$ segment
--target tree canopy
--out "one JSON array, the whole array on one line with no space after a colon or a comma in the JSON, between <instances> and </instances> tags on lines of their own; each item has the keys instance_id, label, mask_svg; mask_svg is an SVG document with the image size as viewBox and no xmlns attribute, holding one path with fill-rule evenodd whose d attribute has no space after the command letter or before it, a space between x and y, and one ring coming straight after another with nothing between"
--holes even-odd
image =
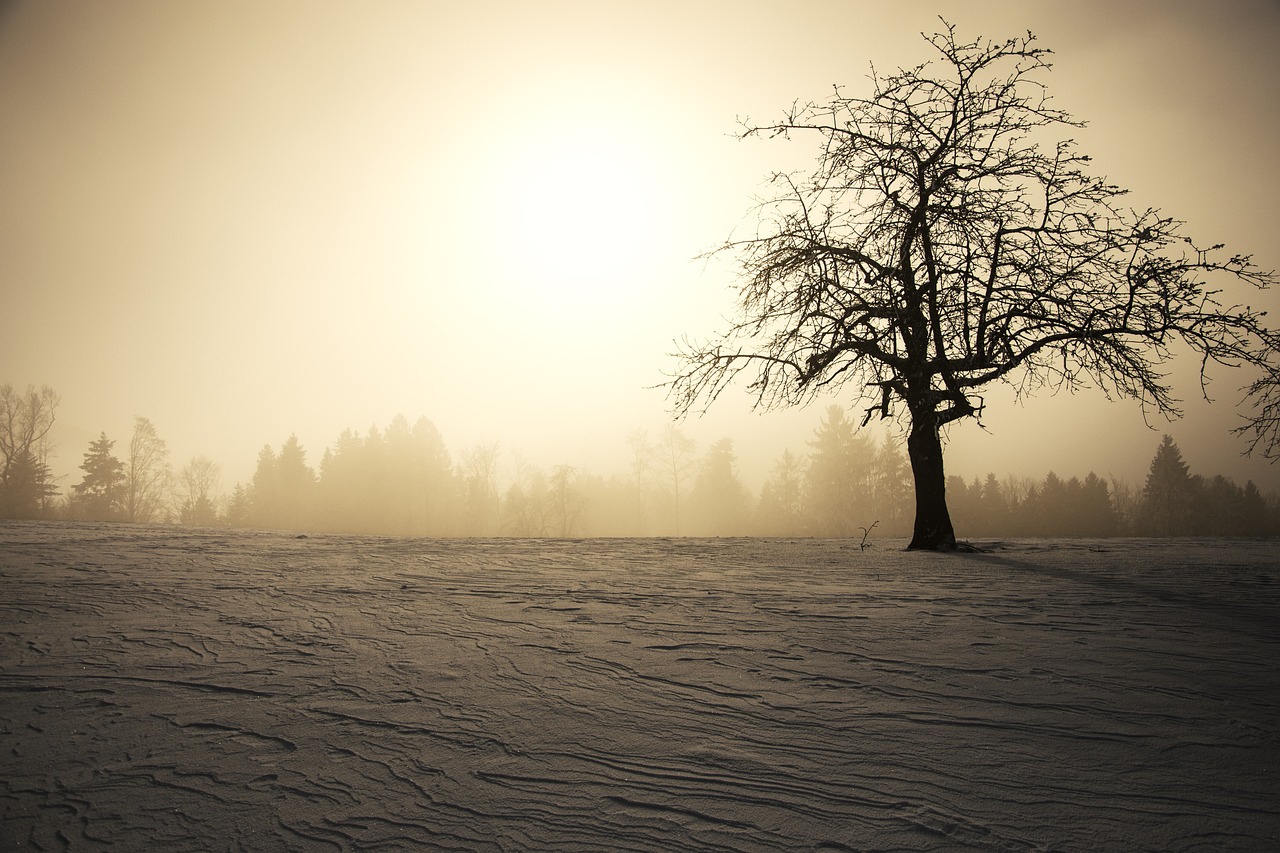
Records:
<instances>
[{"instance_id":1,"label":"tree canopy","mask_svg":"<svg viewBox=\"0 0 1280 853\"><path fill-rule=\"evenodd\" d=\"M934 61L885 76L871 74L872 95L859 98L838 87L826 101L795 105L778 123L743 125L743 137L814 137L818 160L810 175L774 174L777 195L760 202L757 230L714 249L738 259L738 318L711 342L685 342L669 386L677 413L707 406L740 376L760 406L797 405L836 391L857 399L864 418L900 416L906 421L916 496L916 523L911 547L954 547L955 537L946 506L940 427L983 413L982 388L997 382L1010 386L1019 394L1093 386L1165 414L1178 415L1179 402L1168 382L1166 364L1182 345L1198 355L1205 384L1212 365L1254 368L1243 429L1268 454L1276 447L1280 406L1277 334L1264 324L1264 314L1223 291L1224 281L1262 288L1275 281L1249 258L1184 236L1183 223L1152 207L1128 207L1125 190L1097 173L1067 134L1082 123L1053 105L1044 82L1052 55L1030 35L1003 41L962 41L950 25L925 39L936 54Z\"/></svg>"}]
</instances>

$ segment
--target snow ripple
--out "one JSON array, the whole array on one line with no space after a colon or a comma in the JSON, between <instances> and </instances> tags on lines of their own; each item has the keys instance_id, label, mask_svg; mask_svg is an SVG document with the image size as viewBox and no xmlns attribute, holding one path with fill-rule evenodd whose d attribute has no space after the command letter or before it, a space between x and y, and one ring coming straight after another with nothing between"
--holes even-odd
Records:
<instances>
[{"instance_id":1,"label":"snow ripple","mask_svg":"<svg viewBox=\"0 0 1280 853\"><path fill-rule=\"evenodd\" d=\"M981 555L921 554L836 540L419 540L14 522L0 525L0 849L562 851L988 850L993 851L1275 850L1279 834L1280 546L1252 541L1006 542Z\"/></svg>"}]
</instances>

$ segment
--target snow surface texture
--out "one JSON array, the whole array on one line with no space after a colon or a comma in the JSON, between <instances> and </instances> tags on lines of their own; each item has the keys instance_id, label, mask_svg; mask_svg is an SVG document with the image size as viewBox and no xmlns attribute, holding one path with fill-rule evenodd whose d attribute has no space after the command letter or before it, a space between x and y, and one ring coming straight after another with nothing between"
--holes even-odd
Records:
<instances>
[{"instance_id":1,"label":"snow surface texture","mask_svg":"<svg viewBox=\"0 0 1280 853\"><path fill-rule=\"evenodd\" d=\"M1244 541L1007 542L986 554L906 553L899 542L741 540L445 541L0 522L0 849L605 851L1276 850L1280 832L1279 545Z\"/></svg>"}]
</instances>

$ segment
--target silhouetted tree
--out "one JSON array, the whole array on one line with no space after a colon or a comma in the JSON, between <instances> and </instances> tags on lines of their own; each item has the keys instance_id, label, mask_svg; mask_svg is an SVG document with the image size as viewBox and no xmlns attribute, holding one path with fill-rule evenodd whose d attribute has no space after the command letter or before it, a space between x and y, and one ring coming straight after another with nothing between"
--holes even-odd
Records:
<instances>
[{"instance_id":1,"label":"silhouetted tree","mask_svg":"<svg viewBox=\"0 0 1280 853\"><path fill-rule=\"evenodd\" d=\"M1081 485L1079 492L1079 504L1075 512L1077 521L1076 534L1086 537L1101 538L1115 536L1119 532L1120 518L1110 492L1107 481L1090 472Z\"/></svg>"},{"instance_id":2,"label":"silhouetted tree","mask_svg":"<svg viewBox=\"0 0 1280 853\"><path fill-rule=\"evenodd\" d=\"M268 444L260 450L250 490L250 523L257 526L284 529L302 529L312 525L316 485L316 473L306 464L305 451L294 434L282 445L278 455Z\"/></svg>"},{"instance_id":3,"label":"silhouetted tree","mask_svg":"<svg viewBox=\"0 0 1280 853\"><path fill-rule=\"evenodd\" d=\"M1193 488L1198 498L1195 516L1196 528L1188 532L1204 535L1230 536L1241 535L1242 522L1241 513L1243 506L1243 490L1227 477L1217 475L1209 479L1193 477Z\"/></svg>"},{"instance_id":4,"label":"silhouetted tree","mask_svg":"<svg viewBox=\"0 0 1280 853\"><path fill-rule=\"evenodd\" d=\"M0 517L31 519L46 517L49 513L50 502L57 494L49 466L30 449L19 453L16 458L10 461L4 482L0 486Z\"/></svg>"},{"instance_id":5,"label":"silhouetted tree","mask_svg":"<svg viewBox=\"0 0 1280 853\"><path fill-rule=\"evenodd\" d=\"M1068 482L1063 481L1051 470L1040 486L1036 535L1042 537L1061 537L1067 535L1072 529L1074 521L1071 514L1073 508L1072 495ZM1077 479L1075 491L1079 491L1079 483Z\"/></svg>"},{"instance_id":6,"label":"silhouetted tree","mask_svg":"<svg viewBox=\"0 0 1280 853\"><path fill-rule=\"evenodd\" d=\"M319 523L326 529L332 531L381 533L376 520L374 485L371 481L365 441L354 430L346 429L339 436L332 448L326 448L322 456L317 494ZM370 430L370 440L377 432Z\"/></svg>"},{"instance_id":7,"label":"silhouetted tree","mask_svg":"<svg viewBox=\"0 0 1280 853\"><path fill-rule=\"evenodd\" d=\"M412 473L410 486L418 514L411 532L417 535L439 536L454 532L456 525L456 511L458 488L450 455L443 438L435 424L425 417L420 417L414 422L410 438L409 463Z\"/></svg>"},{"instance_id":8,"label":"silhouetted tree","mask_svg":"<svg viewBox=\"0 0 1280 853\"><path fill-rule=\"evenodd\" d=\"M102 433L99 438L91 443L80 467L85 473L81 482L73 487L74 497L69 511L75 517L96 521L119 520L123 513L124 485L124 464L111 453L114 443Z\"/></svg>"},{"instance_id":9,"label":"silhouetted tree","mask_svg":"<svg viewBox=\"0 0 1280 853\"><path fill-rule=\"evenodd\" d=\"M156 521L164 509L169 497L172 474L169 464L167 445L158 435L152 423L146 417L136 417L124 471L124 485L123 508L125 519L138 523L147 523Z\"/></svg>"},{"instance_id":10,"label":"silhouetted tree","mask_svg":"<svg viewBox=\"0 0 1280 853\"><path fill-rule=\"evenodd\" d=\"M242 484L237 483L228 499L223 520L227 525L234 527L246 527L252 525L253 511L253 503L250 489Z\"/></svg>"},{"instance_id":11,"label":"silhouetted tree","mask_svg":"<svg viewBox=\"0 0 1280 853\"><path fill-rule=\"evenodd\" d=\"M11 384L0 385L0 516L34 518L46 513L49 500L56 492L47 462L50 448L48 437L54 423L59 397L51 388L30 386L23 392L16 391Z\"/></svg>"},{"instance_id":12,"label":"silhouetted tree","mask_svg":"<svg viewBox=\"0 0 1280 853\"><path fill-rule=\"evenodd\" d=\"M1194 498L1196 489L1180 450L1169 435L1164 435L1151 463L1142 494L1138 512L1137 531L1141 536L1171 536L1188 535L1194 531Z\"/></svg>"},{"instance_id":13,"label":"silhouetted tree","mask_svg":"<svg viewBox=\"0 0 1280 853\"><path fill-rule=\"evenodd\" d=\"M1192 476L1190 499L1193 505L1189 529L1180 532L1211 536L1262 536L1272 533L1266 501L1251 480L1242 488L1229 478L1218 475L1211 478Z\"/></svg>"},{"instance_id":14,"label":"silhouetted tree","mask_svg":"<svg viewBox=\"0 0 1280 853\"><path fill-rule=\"evenodd\" d=\"M264 445L259 452L255 469L248 492L249 496L249 522L254 525L264 527L274 527L279 526L281 491L277 469L277 461L274 449L269 445Z\"/></svg>"},{"instance_id":15,"label":"silhouetted tree","mask_svg":"<svg viewBox=\"0 0 1280 853\"><path fill-rule=\"evenodd\" d=\"M1109 395L1126 396L1168 414L1178 410L1162 367L1180 342L1200 356L1202 380L1210 363L1251 366L1261 373L1246 395L1256 405L1246 425L1268 450L1275 448L1280 421L1280 370L1276 366L1277 338L1256 310L1220 300L1204 279L1216 275L1263 287L1275 278L1254 268L1247 256L1222 254L1220 245L1202 248L1180 234L1181 223L1153 209L1135 211L1124 204L1125 190L1087 172L1089 159L1069 140L1045 142L1081 124L1051 104L1041 78L1050 68L1048 51L1035 46L1033 35L1001 42L961 42L951 26L927 39L938 60L885 77L873 73L870 98L853 97L838 88L826 102L797 106L777 124L745 125L743 136L816 135L819 165L808 178L776 174L777 198L762 205L759 227L719 248L741 258L740 317L717 342L684 345L681 366L669 384L678 413L711 403L744 370L758 406L797 405L838 389L850 389L866 406L866 417L905 416L917 503L911 548L952 548L956 541L947 505L940 429L983 412L979 390L992 383L1010 384L1020 394L1096 385Z\"/></svg>"},{"instance_id":16,"label":"silhouetted tree","mask_svg":"<svg viewBox=\"0 0 1280 853\"><path fill-rule=\"evenodd\" d=\"M309 525L316 481L314 471L307 465L305 452L295 435L291 435L282 446L276 461L276 475L278 479L281 520L284 527L296 529Z\"/></svg>"},{"instance_id":17,"label":"silhouetted tree","mask_svg":"<svg viewBox=\"0 0 1280 853\"><path fill-rule=\"evenodd\" d=\"M976 526L980 523L979 505L977 495L971 494L971 489L962 477L955 475L948 475L945 486L948 497L948 512L960 524L968 529L981 529Z\"/></svg>"},{"instance_id":18,"label":"silhouetted tree","mask_svg":"<svg viewBox=\"0 0 1280 853\"><path fill-rule=\"evenodd\" d=\"M1275 535L1278 531L1268 509L1266 500L1259 491L1254 482L1250 479L1243 488L1240 498L1240 508L1238 516L1239 529L1234 535L1253 536L1262 536Z\"/></svg>"},{"instance_id":19,"label":"silhouetted tree","mask_svg":"<svg viewBox=\"0 0 1280 853\"><path fill-rule=\"evenodd\" d=\"M981 486L979 500L979 513L981 530L986 535L1009 535L1010 506L1004 490L994 473L988 473Z\"/></svg>"}]
</instances>

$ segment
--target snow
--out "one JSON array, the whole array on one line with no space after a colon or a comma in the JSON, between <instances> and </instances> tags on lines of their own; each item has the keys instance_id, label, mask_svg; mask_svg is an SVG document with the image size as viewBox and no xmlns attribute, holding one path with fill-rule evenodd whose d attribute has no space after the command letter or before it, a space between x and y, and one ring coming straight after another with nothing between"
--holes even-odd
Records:
<instances>
[{"instance_id":1,"label":"snow","mask_svg":"<svg viewBox=\"0 0 1280 853\"><path fill-rule=\"evenodd\" d=\"M1275 850L1280 842L1280 674L1280 544L1243 540L1004 541L977 555L904 552L902 541L812 540L419 540L114 525L0 522L0 849L620 851L940 850L1055 851Z\"/></svg>"}]
</instances>

